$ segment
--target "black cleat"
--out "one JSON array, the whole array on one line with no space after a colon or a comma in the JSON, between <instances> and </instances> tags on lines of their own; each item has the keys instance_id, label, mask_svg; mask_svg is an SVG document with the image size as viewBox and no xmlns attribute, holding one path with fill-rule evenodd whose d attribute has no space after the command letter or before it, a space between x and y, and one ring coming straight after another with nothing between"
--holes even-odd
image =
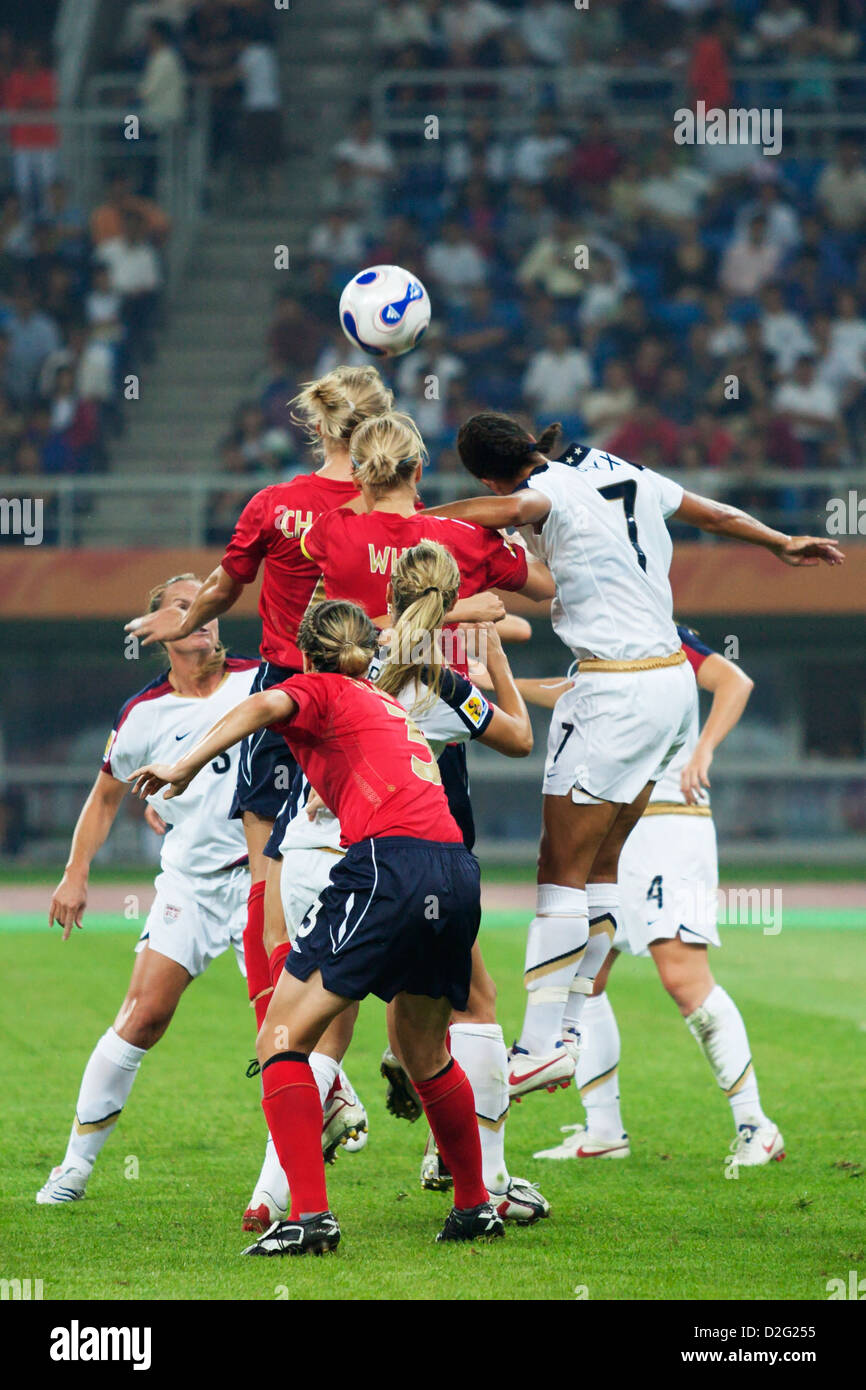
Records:
<instances>
[{"instance_id":1,"label":"black cleat","mask_svg":"<svg viewBox=\"0 0 866 1390\"><path fill-rule=\"evenodd\" d=\"M335 1250L340 1240L340 1228L334 1215L329 1211L295 1221L287 1220L274 1222L260 1238L241 1253L247 1256L275 1256L312 1254L321 1255Z\"/></svg>"},{"instance_id":2,"label":"black cleat","mask_svg":"<svg viewBox=\"0 0 866 1390\"><path fill-rule=\"evenodd\" d=\"M452 1208L442 1230L436 1237L437 1242L452 1241L472 1241L504 1236L504 1221L490 1202L465 1210Z\"/></svg>"},{"instance_id":3,"label":"black cleat","mask_svg":"<svg viewBox=\"0 0 866 1390\"><path fill-rule=\"evenodd\" d=\"M389 1083L386 1098L386 1108L393 1116L415 1122L423 1112L423 1107L419 1097L408 1075L397 1058L390 1050L386 1049L383 1055L380 1070L382 1077Z\"/></svg>"}]
</instances>

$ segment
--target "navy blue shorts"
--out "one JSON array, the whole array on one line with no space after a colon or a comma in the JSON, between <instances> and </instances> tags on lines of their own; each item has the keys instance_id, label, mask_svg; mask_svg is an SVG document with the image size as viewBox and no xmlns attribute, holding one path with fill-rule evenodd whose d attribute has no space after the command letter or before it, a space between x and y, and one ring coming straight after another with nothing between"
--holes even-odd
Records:
<instances>
[{"instance_id":1,"label":"navy blue shorts","mask_svg":"<svg viewBox=\"0 0 866 1390\"><path fill-rule=\"evenodd\" d=\"M297 979L306 980L317 968L328 991L359 1001L372 992L387 1003L400 991L449 1000L456 1011L466 1010L471 974L471 951L481 922L479 861L460 843L444 843L400 837L378 837L353 844L332 871L330 883L304 919L284 968Z\"/></svg>"},{"instance_id":2,"label":"navy blue shorts","mask_svg":"<svg viewBox=\"0 0 866 1390\"><path fill-rule=\"evenodd\" d=\"M297 767L296 762L283 737L264 727L241 742L236 788L229 817L240 818L245 811L250 811L267 820L275 820L288 795ZM278 684L297 674L296 670L281 667L263 660L255 675L249 694L254 694Z\"/></svg>"},{"instance_id":3,"label":"navy blue shorts","mask_svg":"<svg viewBox=\"0 0 866 1390\"><path fill-rule=\"evenodd\" d=\"M448 744L443 750L438 759L440 773L449 808L461 832L466 848L472 851L476 836L473 813L470 799L466 744Z\"/></svg>"}]
</instances>

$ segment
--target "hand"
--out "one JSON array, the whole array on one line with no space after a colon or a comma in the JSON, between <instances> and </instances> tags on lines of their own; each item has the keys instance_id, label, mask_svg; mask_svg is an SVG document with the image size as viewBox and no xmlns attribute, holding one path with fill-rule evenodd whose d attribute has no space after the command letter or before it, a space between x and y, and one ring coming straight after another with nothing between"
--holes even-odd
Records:
<instances>
[{"instance_id":1,"label":"hand","mask_svg":"<svg viewBox=\"0 0 866 1390\"><path fill-rule=\"evenodd\" d=\"M500 597L492 591L486 591L458 601L459 605L459 621L477 624L492 623L497 621L506 616L506 609Z\"/></svg>"},{"instance_id":2,"label":"hand","mask_svg":"<svg viewBox=\"0 0 866 1390\"><path fill-rule=\"evenodd\" d=\"M196 771L180 770L180 764L172 765L153 763L141 767L132 772L126 780L133 784L133 793L143 799L156 794L165 786L171 787L165 794L166 800L182 795L192 780Z\"/></svg>"},{"instance_id":3,"label":"hand","mask_svg":"<svg viewBox=\"0 0 866 1390\"><path fill-rule=\"evenodd\" d=\"M52 896L49 907L48 918L49 927L53 926L55 921L63 927L62 940L67 941L74 927L83 928L82 918L87 899L87 879L83 876L71 874L67 871Z\"/></svg>"},{"instance_id":4,"label":"hand","mask_svg":"<svg viewBox=\"0 0 866 1390\"><path fill-rule=\"evenodd\" d=\"M188 634L183 629L183 623L186 615L185 611L175 606L171 605L135 618L125 624L124 630L135 635L145 647L160 642L179 640Z\"/></svg>"},{"instance_id":5,"label":"hand","mask_svg":"<svg viewBox=\"0 0 866 1390\"><path fill-rule=\"evenodd\" d=\"M493 690L493 683L486 666L479 660L470 657L468 661L468 670L469 678L479 689Z\"/></svg>"},{"instance_id":6,"label":"hand","mask_svg":"<svg viewBox=\"0 0 866 1390\"><path fill-rule=\"evenodd\" d=\"M144 818L146 822L155 833L159 836L163 836L166 832L167 828L167 824L151 805L148 804L145 809Z\"/></svg>"},{"instance_id":7,"label":"hand","mask_svg":"<svg viewBox=\"0 0 866 1390\"><path fill-rule=\"evenodd\" d=\"M795 567L813 567L822 562L832 566L844 563L844 554L833 541L814 537L791 537L773 552L783 563Z\"/></svg>"},{"instance_id":8,"label":"hand","mask_svg":"<svg viewBox=\"0 0 866 1390\"><path fill-rule=\"evenodd\" d=\"M311 788L305 807L306 813L310 821L314 821L321 810L328 810L320 794Z\"/></svg>"},{"instance_id":9,"label":"hand","mask_svg":"<svg viewBox=\"0 0 866 1390\"><path fill-rule=\"evenodd\" d=\"M689 805L701 805L706 799L703 788L710 788L710 782L708 772L713 759L713 754L711 750L697 746L681 774L681 789Z\"/></svg>"}]
</instances>

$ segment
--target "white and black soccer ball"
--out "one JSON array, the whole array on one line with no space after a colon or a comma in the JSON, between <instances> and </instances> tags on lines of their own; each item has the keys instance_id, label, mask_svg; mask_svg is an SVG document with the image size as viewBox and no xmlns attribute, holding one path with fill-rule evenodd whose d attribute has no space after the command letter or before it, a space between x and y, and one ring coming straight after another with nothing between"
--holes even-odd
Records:
<instances>
[{"instance_id":1,"label":"white and black soccer ball","mask_svg":"<svg viewBox=\"0 0 866 1390\"><path fill-rule=\"evenodd\" d=\"M339 307L340 323L346 338L372 356L393 357L406 353L418 344L429 324L431 316L430 299L424 286L417 276L398 266L378 265L362 270L349 281L341 295Z\"/></svg>"}]
</instances>

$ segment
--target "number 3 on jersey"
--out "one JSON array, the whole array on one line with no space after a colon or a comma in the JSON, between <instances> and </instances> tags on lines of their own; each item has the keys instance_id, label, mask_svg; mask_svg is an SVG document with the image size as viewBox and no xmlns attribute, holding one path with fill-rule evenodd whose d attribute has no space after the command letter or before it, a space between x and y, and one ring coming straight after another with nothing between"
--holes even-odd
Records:
<instances>
[{"instance_id":1,"label":"number 3 on jersey","mask_svg":"<svg viewBox=\"0 0 866 1390\"><path fill-rule=\"evenodd\" d=\"M645 573L647 568L646 556L639 544L637 526L635 518L636 483L633 479L616 484L612 484L598 489L600 495L610 501L621 501L624 510L629 540L635 552L640 567Z\"/></svg>"}]
</instances>

